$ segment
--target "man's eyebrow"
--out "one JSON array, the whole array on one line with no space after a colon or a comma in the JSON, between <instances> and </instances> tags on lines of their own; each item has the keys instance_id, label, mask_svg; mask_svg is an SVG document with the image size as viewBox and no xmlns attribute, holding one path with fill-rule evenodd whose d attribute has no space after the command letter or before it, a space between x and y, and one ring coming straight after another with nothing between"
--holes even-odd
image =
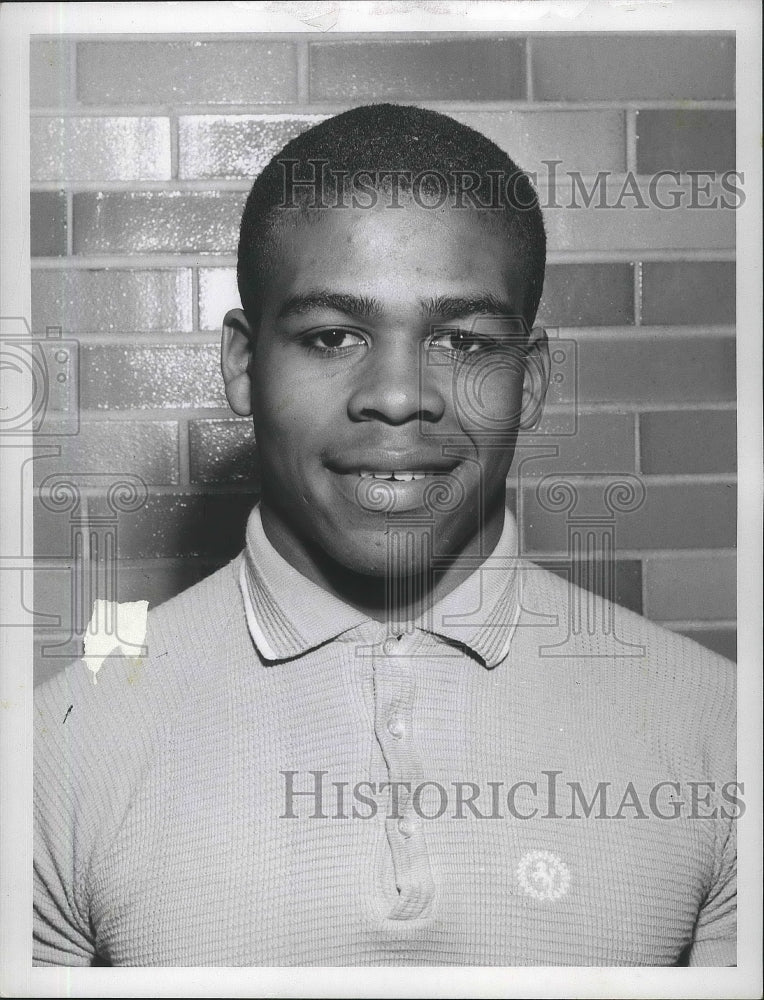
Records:
<instances>
[{"instance_id":1,"label":"man's eyebrow","mask_svg":"<svg viewBox=\"0 0 764 1000\"><path fill-rule=\"evenodd\" d=\"M475 296L441 296L423 301L422 306L423 315L429 318L435 318L449 320L464 318L469 316L489 314L513 318L518 317L518 310L512 306L509 302L503 301L492 294L488 293Z\"/></svg>"},{"instance_id":2,"label":"man's eyebrow","mask_svg":"<svg viewBox=\"0 0 764 1000\"><path fill-rule=\"evenodd\" d=\"M311 311L320 309L331 310L363 318L370 318L378 315L383 311L379 302L373 298L347 293L324 290L315 290L304 293L293 295L286 299L278 314L278 319L283 319L289 316L300 315Z\"/></svg>"},{"instance_id":3,"label":"man's eyebrow","mask_svg":"<svg viewBox=\"0 0 764 1000\"><path fill-rule=\"evenodd\" d=\"M371 297L349 293L318 289L292 295L286 299L278 313L279 320L321 309L341 312L354 317L371 318L380 316L384 310L380 302ZM476 315L497 315L511 318L517 316L517 309L507 302L490 293L471 296L439 296L421 301L421 312L424 317L430 319L454 320Z\"/></svg>"}]
</instances>

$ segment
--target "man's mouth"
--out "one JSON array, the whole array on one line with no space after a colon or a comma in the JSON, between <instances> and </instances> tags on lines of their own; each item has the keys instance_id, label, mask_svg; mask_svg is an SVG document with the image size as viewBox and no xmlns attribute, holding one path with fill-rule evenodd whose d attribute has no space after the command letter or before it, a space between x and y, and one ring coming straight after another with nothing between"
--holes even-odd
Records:
<instances>
[{"instance_id":1,"label":"man's mouth","mask_svg":"<svg viewBox=\"0 0 764 1000\"><path fill-rule=\"evenodd\" d=\"M370 516L377 517L384 513L426 509L433 509L430 504L436 504L437 510L442 511L443 496L430 497L431 489L437 489L437 483L442 483L448 494L461 495L458 482L448 484L460 463L460 459L417 448L369 448L351 448L323 456L323 465L336 476L335 482L343 495L353 504Z\"/></svg>"},{"instance_id":2,"label":"man's mouth","mask_svg":"<svg viewBox=\"0 0 764 1000\"><path fill-rule=\"evenodd\" d=\"M371 448L366 450L355 449L337 454L323 455L323 462L331 471L343 475L407 482L437 475L446 475L454 470L459 463L459 458L429 454L421 450Z\"/></svg>"},{"instance_id":3,"label":"man's mouth","mask_svg":"<svg viewBox=\"0 0 764 1000\"><path fill-rule=\"evenodd\" d=\"M366 479L371 478L390 481L407 482L423 479L428 473L398 470L390 471L370 471L362 470L358 472L359 478ZM431 475L435 473L429 473Z\"/></svg>"},{"instance_id":4,"label":"man's mouth","mask_svg":"<svg viewBox=\"0 0 764 1000\"><path fill-rule=\"evenodd\" d=\"M459 459L421 448L372 446L365 448L354 447L323 456L323 465L335 475L340 491L355 505L376 517L381 512L414 510L428 507L429 490L438 482L452 478L456 468L460 463ZM386 484L383 491L382 482Z\"/></svg>"}]
</instances>

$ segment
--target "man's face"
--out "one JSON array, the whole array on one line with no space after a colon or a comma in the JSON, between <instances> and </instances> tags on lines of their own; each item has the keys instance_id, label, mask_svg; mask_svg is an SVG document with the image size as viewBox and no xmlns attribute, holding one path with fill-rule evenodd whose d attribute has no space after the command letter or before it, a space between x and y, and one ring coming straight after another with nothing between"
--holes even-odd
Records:
<instances>
[{"instance_id":1,"label":"man's face","mask_svg":"<svg viewBox=\"0 0 764 1000\"><path fill-rule=\"evenodd\" d=\"M349 570L377 576L390 571L408 574L426 571L430 545L436 557L489 554L503 524L506 478L510 467L523 397L524 356L521 311L524 295L521 261L514 258L506 236L468 209L430 210L410 203L395 210L382 203L373 209L331 209L281 232L275 261L269 268L262 300L262 318L250 367L254 425L263 478L262 520L277 546L298 568L321 551ZM402 534L410 536L408 546L390 542Z\"/></svg>"}]
</instances>

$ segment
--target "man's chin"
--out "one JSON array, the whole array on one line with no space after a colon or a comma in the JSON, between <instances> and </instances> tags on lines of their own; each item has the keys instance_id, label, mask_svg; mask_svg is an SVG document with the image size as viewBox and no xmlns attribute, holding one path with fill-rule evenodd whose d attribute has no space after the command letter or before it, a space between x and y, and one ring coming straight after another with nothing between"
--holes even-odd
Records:
<instances>
[{"instance_id":1,"label":"man's chin","mask_svg":"<svg viewBox=\"0 0 764 1000\"><path fill-rule=\"evenodd\" d=\"M396 525L388 522L383 530L378 532L361 531L352 538L352 543L330 553L333 560L347 571L379 580L387 579L422 578L423 584L432 579L434 562L441 566L453 558L453 554L444 550L448 543L443 533L435 531L433 525Z\"/></svg>"}]
</instances>

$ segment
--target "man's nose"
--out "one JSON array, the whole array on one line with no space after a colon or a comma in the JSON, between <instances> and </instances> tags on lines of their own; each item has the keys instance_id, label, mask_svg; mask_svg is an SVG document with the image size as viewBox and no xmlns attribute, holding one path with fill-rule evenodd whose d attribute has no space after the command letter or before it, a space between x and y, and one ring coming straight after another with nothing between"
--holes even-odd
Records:
<instances>
[{"instance_id":1,"label":"man's nose","mask_svg":"<svg viewBox=\"0 0 764 1000\"><path fill-rule=\"evenodd\" d=\"M445 412L445 400L437 384L438 367L428 370L425 351L417 344L395 344L375 345L359 373L359 382L348 403L348 412L351 418L358 421L377 420L396 425L415 420L438 422Z\"/></svg>"}]
</instances>

